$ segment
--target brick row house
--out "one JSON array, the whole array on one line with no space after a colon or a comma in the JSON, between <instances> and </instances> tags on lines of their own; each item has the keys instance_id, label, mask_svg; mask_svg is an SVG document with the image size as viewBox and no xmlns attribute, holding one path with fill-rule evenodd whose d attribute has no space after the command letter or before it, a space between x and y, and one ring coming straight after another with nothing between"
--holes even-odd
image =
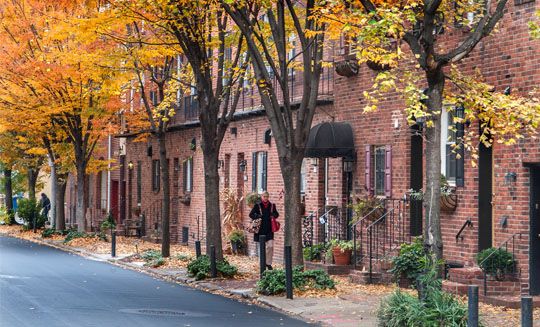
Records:
<instances>
[{"instance_id":1,"label":"brick row house","mask_svg":"<svg viewBox=\"0 0 540 327\"><path fill-rule=\"evenodd\" d=\"M340 75L332 68L326 68L322 76L317 110L302 170L302 197L305 205L304 236L305 244L337 238L357 240L354 264L357 269L368 269L368 258L380 259L392 253L399 244L422 234L423 211L421 202L411 199L407 190L420 190L425 186L422 125L409 126L404 111L404 103L397 94L380 100L378 112L364 113L363 91L369 89L376 72L364 65L343 73L344 57L336 51L333 56ZM516 255L517 273L510 281L490 281L485 294L492 295L528 293L540 294L540 141L534 138L521 139L516 146L505 146L494 142L494 147L479 146L478 166L473 168L469 152L459 159L450 152L456 137L448 128L453 122L451 114L444 112L442 134L442 173L454 191L445 202L441 217L448 280L445 288L459 292L468 283L483 283L483 274L477 267L475 255L483 249L502 246ZM113 136L107 151L116 161L111 171L89 176L88 228L97 226L106 209L111 211L119 224L145 214L144 236L158 241L160 230L161 191L157 140L150 138L142 142L127 134ZM234 120L225 136L220 154L220 188L234 188L240 195L268 190L279 211L283 212L283 188L276 148L266 116L254 88L246 87ZM166 141L171 175L171 241L192 245L195 240L204 238L204 177L196 94L178 98L179 107ZM529 39L527 25L540 5L535 1L510 3L497 33L480 42L476 50L462 62L466 70L480 69L488 83L499 91L504 89L524 95L540 84L540 42ZM379 217L355 217L348 205L355 198L369 196L385 199L385 209ZM302 89L300 72L291 71L292 102L297 101ZM68 187L67 208L74 208L75 185L72 178ZM276 235L276 261L282 258L283 232ZM256 256L256 247L248 235L248 253ZM249 208L243 203L243 218L247 225ZM74 209L66 216L74 222ZM381 268L372 262L371 271ZM476 128L465 124L457 128ZM458 108L451 113L459 114Z\"/></svg>"}]
</instances>

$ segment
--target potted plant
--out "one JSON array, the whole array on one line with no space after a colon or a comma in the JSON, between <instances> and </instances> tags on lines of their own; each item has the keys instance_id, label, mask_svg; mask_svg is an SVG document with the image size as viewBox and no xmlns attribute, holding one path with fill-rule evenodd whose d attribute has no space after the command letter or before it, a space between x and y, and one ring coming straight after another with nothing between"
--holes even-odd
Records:
<instances>
[{"instance_id":1,"label":"potted plant","mask_svg":"<svg viewBox=\"0 0 540 327\"><path fill-rule=\"evenodd\" d=\"M416 286L417 278L421 275L424 270L423 262L425 255L422 238L417 236L412 243L405 243L400 246L398 255L392 258L392 268L388 271L393 274L394 280L402 287L408 287L412 284Z\"/></svg>"},{"instance_id":2,"label":"potted plant","mask_svg":"<svg viewBox=\"0 0 540 327\"><path fill-rule=\"evenodd\" d=\"M260 201L260 195L256 192L250 192L252 193L248 193L245 197L246 201L246 203L250 208L254 206L256 203Z\"/></svg>"},{"instance_id":3,"label":"potted plant","mask_svg":"<svg viewBox=\"0 0 540 327\"><path fill-rule=\"evenodd\" d=\"M351 261L351 257L353 248L353 241L336 240L332 240L330 244L332 251L334 262L337 265L350 265Z\"/></svg>"},{"instance_id":4,"label":"potted plant","mask_svg":"<svg viewBox=\"0 0 540 327\"><path fill-rule=\"evenodd\" d=\"M103 233L107 234L108 232L116 227L116 224L112 215L112 213L109 213L109 214L105 220L100 224L100 231Z\"/></svg>"},{"instance_id":5,"label":"potted plant","mask_svg":"<svg viewBox=\"0 0 540 327\"><path fill-rule=\"evenodd\" d=\"M360 197L354 197L354 203L348 206L353 210L354 214L351 224L355 223L369 214L367 218L372 219L377 219L381 217L384 213L384 208L383 204L379 198L372 196L366 196L362 198Z\"/></svg>"},{"instance_id":6,"label":"potted plant","mask_svg":"<svg viewBox=\"0 0 540 327\"><path fill-rule=\"evenodd\" d=\"M238 254L243 253L244 246L245 240L245 235L243 230L235 229L229 235L229 239L230 241L233 254Z\"/></svg>"},{"instance_id":7,"label":"potted plant","mask_svg":"<svg viewBox=\"0 0 540 327\"><path fill-rule=\"evenodd\" d=\"M493 247L484 250L478 253L477 258L477 262L479 266L487 275L492 276L497 280L504 280L506 276L510 275L514 271L515 265L514 259L511 253L501 248L493 248Z\"/></svg>"}]
</instances>

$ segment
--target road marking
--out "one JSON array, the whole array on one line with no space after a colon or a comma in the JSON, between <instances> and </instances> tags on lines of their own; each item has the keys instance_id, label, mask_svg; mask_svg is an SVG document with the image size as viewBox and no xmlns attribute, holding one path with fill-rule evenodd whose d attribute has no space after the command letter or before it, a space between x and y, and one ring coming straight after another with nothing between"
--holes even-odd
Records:
<instances>
[{"instance_id":1,"label":"road marking","mask_svg":"<svg viewBox=\"0 0 540 327\"><path fill-rule=\"evenodd\" d=\"M0 274L0 279L29 279L32 277L16 276L8 275L4 275Z\"/></svg>"}]
</instances>

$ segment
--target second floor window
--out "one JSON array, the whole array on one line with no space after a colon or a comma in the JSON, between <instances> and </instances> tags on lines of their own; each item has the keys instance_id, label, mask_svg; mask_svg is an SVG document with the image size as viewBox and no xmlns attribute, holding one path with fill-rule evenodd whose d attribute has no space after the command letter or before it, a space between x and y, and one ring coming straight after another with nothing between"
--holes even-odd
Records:
<instances>
[{"instance_id":1,"label":"second floor window","mask_svg":"<svg viewBox=\"0 0 540 327\"><path fill-rule=\"evenodd\" d=\"M391 197L392 193L392 153L390 145L377 146L370 145L366 145L365 158L365 177L366 189L368 193L377 196L382 196Z\"/></svg>"},{"instance_id":2,"label":"second floor window","mask_svg":"<svg viewBox=\"0 0 540 327\"><path fill-rule=\"evenodd\" d=\"M252 191L260 193L267 190L267 152L260 151L262 152L254 152L252 156Z\"/></svg>"},{"instance_id":3,"label":"second floor window","mask_svg":"<svg viewBox=\"0 0 540 327\"><path fill-rule=\"evenodd\" d=\"M192 192L193 188L193 159L194 158L190 157L184 161L183 166L183 189L184 193L187 193Z\"/></svg>"}]
</instances>

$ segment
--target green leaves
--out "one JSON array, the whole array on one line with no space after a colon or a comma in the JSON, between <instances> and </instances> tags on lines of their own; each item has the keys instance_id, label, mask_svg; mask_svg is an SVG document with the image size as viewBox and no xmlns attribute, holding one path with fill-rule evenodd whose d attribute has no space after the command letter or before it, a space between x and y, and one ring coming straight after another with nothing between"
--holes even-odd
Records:
<instances>
[{"instance_id":1,"label":"green leaves","mask_svg":"<svg viewBox=\"0 0 540 327\"><path fill-rule=\"evenodd\" d=\"M328 275L328 274L321 270L308 270L304 271L302 266L297 266L293 268L293 288L303 290L310 288L319 289L332 289L335 287L335 283ZM286 278L284 269L265 270L262 278L257 283L257 288L258 292L269 295L274 295L284 293L286 290L285 281L286 283Z\"/></svg>"}]
</instances>

